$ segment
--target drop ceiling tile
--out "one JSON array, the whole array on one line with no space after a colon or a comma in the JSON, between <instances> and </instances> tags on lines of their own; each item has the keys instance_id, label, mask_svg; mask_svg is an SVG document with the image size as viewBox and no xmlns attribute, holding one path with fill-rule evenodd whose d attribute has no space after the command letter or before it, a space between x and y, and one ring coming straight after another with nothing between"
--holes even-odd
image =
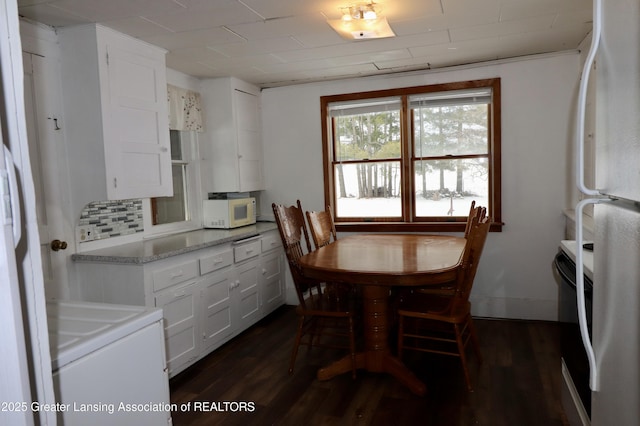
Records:
<instances>
[{"instance_id":1,"label":"drop ceiling tile","mask_svg":"<svg viewBox=\"0 0 640 426\"><path fill-rule=\"evenodd\" d=\"M229 26L244 23L261 21L261 17L256 14L238 2L230 2L226 1L221 5L211 2L209 4L218 5L214 8L189 8L170 13L160 14L149 12L144 15L148 19L176 32L187 31L220 26Z\"/></svg>"},{"instance_id":2,"label":"drop ceiling tile","mask_svg":"<svg viewBox=\"0 0 640 426\"><path fill-rule=\"evenodd\" d=\"M167 13L173 11L185 10L182 5L172 0L139 0L135 1L129 0L56 0L50 4L67 11L80 14L87 17L92 21L97 22L103 22L109 20L113 20L136 16L144 15L148 10L153 10L157 13Z\"/></svg>"},{"instance_id":3,"label":"drop ceiling tile","mask_svg":"<svg viewBox=\"0 0 640 426\"><path fill-rule=\"evenodd\" d=\"M436 31L440 31L455 28L459 28L469 26L469 22L472 21L472 26L476 26L484 24L498 23L498 15L496 12L484 9L478 11L471 20L468 14L447 13L446 15L431 17L424 17L391 22L391 25L397 36L401 36Z\"/></svg>"},{"instance_id":4,"label":"drop ceiling tile","mask_svg":"<svg viewBox=\"0 0 640 426\"><path fill-rule=\"evenodd\" d=\"M323 15L319 13L300 15L244 24L234 25L228 25L228 28L234 32L249 40L267 38L279 37L293 35L304 34L308 32L318 32L324 30L326 31L328 25Z\"/></svg>"},{"instance_id":5,"label":"drop ceiling tile","mask_svg":"<svg viewBox=\"0 0 640 426\"><path fill-rule=\"evenodd\" d=\"M35 5L49 2L52 0L19 0L17 1L18 7L23 7Z\"/></svg>"},{"instance_id":6,"label":"drop ceiling tile","mask_svg":"<svg viewBox=\"0 0 640 426\"><path fill-rule=\"evenodd\" d=\"M235 43L245 43L244 39L221 27L216 28L176 33L141 37L144 40L170 50L185 48L223 45Z\"/></svg>"},{"instance_id":7,"label":"drop ceiling tile","mask_svg":"<svg viewBox=\"0 0 640 426\"><path fill-rule=\"evenodd\" d=\"M278 73L285 73L291 71L297 71L295 72L317 69L321 69L333 67L337 65L330 59L318 59L314 60L304 61L292 63L276 63L269 65L264 65L260 67L264 72L273 74Z\"/></svg>"},{"instance_id":8,"label":"drop ceiling tile","mask_svg":"<svg viewBox=\"0 0 640 426\"><path fill-rule=\"evenodd\" d=\"M449 42L449 36L447 31L434 31L429 33L409 35L409 36L380 39L375 39L352 42L348 42L344 41L340 44L336 45L285 51L276 54L286 62L294 62L311 59L324 58L353 55L398 49L430 44L436 44Z\"/></svg>"},{"instance_id":9,"label":"drop ceiling tile","mask_svg":"<svg viewBox=\"0 0 640 426\"><path fill-rule=\"evenodd\" d=\"M225 57L221 58L214 58L200 59L198 62L217 70L224 70L231 72L236 69L241 69L255 67L253 68L262 69L270 67L274 67L283 63L280 59L272 55L266 54L262 55L243 57L229 58Z\"/></svg>"},{"instance_id":10,"label":"drop ceiling tile","mask_svg":"<svg viewBox=\"0 0 640 426\"><path fill-rule=\"evenodd\" d=\"M194 77L200 78L221 77L226 76L223 74L216 74L215 70L201 64L193 62L186 62L172 61L168 59L167 62L167 67Z\"/></svg>"},{"instance_id":11,"label":"drop ceiling tile","mask_svg":"<svg viewBox=\"0 0 640 426\"><path fill-rule=\"evenodd\" d=\"M270 19L302 15L310 13L319 12L338 15L340 8L344 6L345 2L340 0L316 0L294 1L272 0L243 0L243 3L260 15L265 19Z\"/></svg>"},{"instance_id":12,"label":"drop ceiling tile","mask_svg":"<svg viewBox=\"0 0 640 426\"><path fill-rule=\"evenodd\" d=\"M465 25L473 25L474 19L476 15L483 16L488 13L493 15L495 19L495 23L499 21L500 11L502 0L484 0L480 1L476 0L441 0L443 6L444 16L453 16L466 17ZM530 0L535 2L536 0Z\"/></svg>"},{"instance_id":13,"label":"drop ceiling tile","mask_svg":"<svg viewBox=\"0 0 640 426\"><path fill-rule=\"evenodd\" d=\"M500 36L513 35L534 31L549 30L554 22L555 15L545 15L526 19L507 21L496 24L481 25L473 27L450 29L451 41L458 41L472 39L487 38Z\"/></svg>"},{"instance_id":14,"label":"drop ceiling tile","mask_svg":"<svg viewBox=\"0 0 640 426\"><path fill-rule=\"evenodd\" d=\"M535 1L507 1L502 4L500 13L502 21L507 20L522 19L551 14L567 13L572 14L578 11L586 11L591 9L592 0L539 0Z\"/></svg>"},{"instance_id":15,"label":"drop ceiling tile","mask_svg":"<svg viewBox=\"0 0 640 426\"><path fill-rule=\"evenodd\" d=\"M592 28L593 14L591 10L575 10L565 13L560 13L557 17L553 24L553 28L560 28L574 26L578 25L589 30Z\"/></svg>"},{"instance_id":16,"label":"drop ceiling tile","mask_svg":"<svg viewBox=\"0 0 640 426\"><path fill-rule=\"evenodd\" d=\"M174 49L166 54L167 60L171 59L171 61L196 62L200 62L205 63L207 60L213 63L218 62L222 62L228 59L223 55L208 48L204 47L195 47L193 48Z\"/></svg>"},{"instance_id":17,"label":"drop ceiling tile","mask_svg":"<svg viewBox=\"0 0 640 426\"><path fill-rule=\"evenodd\" d=\"M433 17L442 16L443 12L440 0L401 1L386 0L385 2L379 1L374 2L379 5L380 15L387 18L392 22L399 20L403 20L428 17Z\"/></svg>"},{"instance_id":18,"label":"drop ceiling tile","mask_svg":"<svg viewBox=\"0 0 640 426\"><path fill-rule=\"evenodd\" d=\"M104 22L104 25L118 31L132 36L138 38L147 37L165 34L174 34L169 30L161 26L142 17L135 16L135 17L126 18Z\"/></svg>"},{"instance_id":19,"label":"drop ceiling tile","mask_svg":"<svg viewBox=\"0 0 640 426\"><path fill-rule=\"evenodd\" d=\"M423 57L418 58L406 58L390 60L382 61L376 61L375 64L378 69L385 70L396 70L403 69L401 70L414 69L429 69L430 65L429 58Z\"/></svg>"},{"instance_id":20,"label":"drop ceiling tile","mask_svg":"<svg viewBox=\"0 0 640 426\"><path fill-rule=\"evenodd\" d=\"M40 4L31 6L21 7L18 10L20 15L32 20L38 22L54 27L61 27L71 25L76 25L91 22L89 18L75 13L71 13L52 6L48 4Z\"/></svg>"},{"instance_id":21,"label":"drop ceiling tile","mask_svg":"<svg viewBox=\"0 0 640 426\"><path fill-rule=\"evenodd\" d=\"M297 34L292 36L306 48L314 48L318 47L329 46L348 42L341 37L334 31L331 29L328 31L311 32L302 34Z\"/></svg>"},{"instance_id":22,"label":"drop ceiling tile","mask_svg":"<svg viewBox=\"0 0 640 426\"><path fill-rule=\"evenodd\" d=\"M377 72L377 68L372 64L357 64L357 65L333 67L329 68L310 70L305 71L304 74L309 78L313 78L329 76L353 76L354 74L367 75Z\"/></svg>"},{"instance_id":23,"label":"drop ceiling tile","mask_svg":"<svg viewBox=\"0 0 640 426\"><path fill-rule=\"evenodd\" d=\"M375 63L379 61L405 59L410 59L412 57L408 49L395 49L397 50L381 51L357 55L342 56L333 58L329 58L332 63L338 66L342 66L366 63Z\"/></svg>"},{"instance_id":24,"label":"drop ceiling tile","mask_svg":"<svg viewBox=\"0 0 640 426\"><path fill-rule=\"evenodd\" d=\"M302 48L302 46L294 39L290 37L278 37L276 38L272 38L241 43L234 43L215 45L210 45L211 48L227 56L232 57L263 54L268 53L275 53L288 51Z\"/></svg>"}]
</instances>

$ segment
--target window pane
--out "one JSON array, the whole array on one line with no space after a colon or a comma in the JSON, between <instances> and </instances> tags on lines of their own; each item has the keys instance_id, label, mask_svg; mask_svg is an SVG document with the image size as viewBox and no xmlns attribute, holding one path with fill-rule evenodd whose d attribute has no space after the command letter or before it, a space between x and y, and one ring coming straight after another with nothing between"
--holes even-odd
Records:
<instances>
[{"instance_id":1,"label":"window pane","mask_svg":"<svg viewBox=\"0 0 640 426\"><path fill-rule=\"evenodd\" d=\"M181 132L176 130L170 130L171 160L182 160L183 158L182 149L182 145Z\"/></svg>"},{"instance_id":2,"label":"window pane","mask_svg":"<svg viewBox=\"0 0 640 426\"><path fill-rule=\"evenodd\" d=\"M336 198L336 218L361 217L402 217L402 205L400 195L400 161L391 161L389 162L375 162L340 164L336 164L334 168L336 186L335 190Z\"/></svg>"},{"instance_id":3,"label":"window pane","mask_svg":"<svg viewBox=\"0 0 640 426\"><path fill-rule=\"evenodd\" d=\"M453 155L486 154L488 150L488 105L484 104L474 105L425 106L413 109L415 157L423 157Z\"/></svg>"},{"instance_id":4,"label":"window pane","mask_svg":"<svg viewBox=\"0 0 640 426\"><path fill-rule=\"evenodd\" d=\"M186 187L185 183L186 175L186 165L182 164L174 164L172 167L174 196L170 197L163 197L155 198L156 208L155 221L154 225L161 224L180 222L188 220Z\"/></svg>"},{"instance_id":5,"label":"window pane","mask_svg":"<svg viewBox=\"0 0 640 426\"><path fill-rule=\"evenodd\" d=\"M488 177L488 162L486 158L470 159L415 161L415 194L416 216L421 217L456 216L467 216L471 201L476 200L476 205L489 206L488 193L489 184Z\"/></svg>"},{"instance_id":6,"label":"window pane","mask_svg":"<svg viewBox=\"0 0 640 426\"><path fill-rule=\"evenodd\" d=\"M401 158L400 140L400 113L398 109L385 111L367 112L335 117L335 161L374 159Z\"/></svg>"}]
</instances>

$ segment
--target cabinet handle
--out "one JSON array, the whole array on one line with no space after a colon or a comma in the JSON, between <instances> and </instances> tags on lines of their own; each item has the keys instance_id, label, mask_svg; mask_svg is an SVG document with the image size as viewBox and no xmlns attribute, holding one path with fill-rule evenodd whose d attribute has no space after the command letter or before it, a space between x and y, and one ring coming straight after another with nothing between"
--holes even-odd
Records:
<instances>
[{"instance_id":1,"label":"cabinet handle","mask_svg":"<svg viewBox=\"0 0 640 426\"><path fill-rule=\"evenodd\" d=\"M246 254L250 254L251 253L255 250L252 249L247 249L246 252Z\"/></svg>"},{"instance_id":2,"label":"cabinet handle","mask_svg":"<svg viewBox=\"0 0 640 426\"><path fill-rule=\"evenodd\" d=\"M262 270L262 274L265 275L267 272L267 270L263 268Z\"/></svg>"},{"instance_id":3,"label":"cabinet handle","mask_svg":"<svg viewBox=\"0 0 640 426\"><path fill-rule=\"evenodd\" d=\"M174 297L180 297L185 296L186 292L184 290L179 292L174 293Z\"/></svg>"},{"instance_id":4,"label":"cabinet handle","mask_svg":"<svg viewBox=\"0 0 640 426\"><path fill-rule=\"evenodd\" d=\"M223 262L223 259L221 258L216 258L218 259L214 259L214 264L219 264Z\"/></svg>"},{"instance_id":5,"label":"cabinet handle","mask_svg":"<svg viewBox=\"0 0 640 426\"><path fill-rule=\"evenodd\" d=\"M170 278L172 278L172 279L180 277L184 275L184 271L180 269L181 270L179 270L175 272L170 274Z\"/></svg>"}]
</instances>

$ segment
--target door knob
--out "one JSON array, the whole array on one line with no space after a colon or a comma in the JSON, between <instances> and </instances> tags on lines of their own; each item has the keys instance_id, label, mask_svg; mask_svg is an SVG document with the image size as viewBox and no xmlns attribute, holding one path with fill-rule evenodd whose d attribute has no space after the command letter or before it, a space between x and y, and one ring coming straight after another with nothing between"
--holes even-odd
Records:
<instances>
[{"instance_id":1,"label":"door knob","mask_svg":"<svg viewBox=\"0 0 640 426\"><path fill-rule=\"evenodd\" d=\"M58 240L59 239L56 239L52 241L50 245L52 250L54 251L65 250L67 247L67 242Z\"/></svg>"}]
</instances>

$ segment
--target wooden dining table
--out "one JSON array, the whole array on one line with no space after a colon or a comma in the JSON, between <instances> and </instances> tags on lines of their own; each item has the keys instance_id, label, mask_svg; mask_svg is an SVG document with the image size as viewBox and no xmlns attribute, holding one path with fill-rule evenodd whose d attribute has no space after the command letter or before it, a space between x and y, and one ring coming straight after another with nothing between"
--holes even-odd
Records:
<instances>
[{"instance_id":1,"label":"wooden dining table","mask_svg":"<svg viewBox=\"0 0 640 426\"><path fill-rule=\"evenodd\" d=\"M328 282L342 282L362 287L364 331L365 344L364 351L356 353L356 368L369 371L389 373L410 389L414 394L423 395L426 391L426 385L419 379L391 352L388 341L390 328L389 308L390 288L396 286L421 286L436 285L453 281L459 268L466 240L461 237L438 235L401 234L361 234L347 236L303 256L299 262L304 275ZM351 355L347 356L317 371L318 380L327 380L340 374L351 371L352 363Z\"/></svg>"}]
</instances>

